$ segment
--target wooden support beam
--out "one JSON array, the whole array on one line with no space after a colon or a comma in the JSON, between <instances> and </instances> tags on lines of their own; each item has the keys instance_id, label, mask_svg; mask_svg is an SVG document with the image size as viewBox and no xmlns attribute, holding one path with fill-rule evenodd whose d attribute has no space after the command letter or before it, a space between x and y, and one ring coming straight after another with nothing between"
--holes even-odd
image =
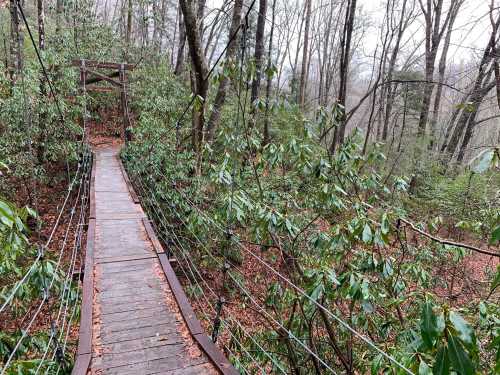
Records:
<instances>
[{"instance_id":1,"label":"wooden support beam","mask_svg":"<svg viewBox=\"0 0 500 375\"><path fill-rule=\"evenodd\" d=\"M86 85L88 85L96 83L101 82L103 79L99 77L91 77L93 78L88 78L86 81ZM119 77L119 71L118 71L105 75L109 78L112 78Z\"/></svg>"},{"instance_id":2,"label":"wooden support beam","mask_svg":"<svg viewBox=\"0 0 500 375\"><path fill-rule=\"evenodd\" d=\"M89 74L93 75L97 77L101 80L103 80L117 87L122 87L122 83L114 80L108 76L105 75L91 70L87 69L87 74Z\"/></svg>"},{"instance_id":3,"label":"wooden support beam","mask_svg":"<svg viewBox=\"0 0 500 375\"><path fill-rule=\"evenodd\" d=\"M122 111L123 121L124 136L125 142L131 141L131 136L129 116L128 107L127 90L127 86L126 82L127 80L126 75L126 71L123 64L122 64L119 71L120 75L121 91L121 107Z\"/></svg>"},{"instance_id":4,"label":"wooden support beam","mask_svg":"<svg viewBox=\"0 0 500 375\"><path fill-rule=\"evenodd\" d=\"M94 68L99 68L108 69L119 70L122 66L123 64L123 69L126 70L132 70L136 67L132 64L124 64L108 62L100 62L96 60L86 60L85 58L85 64L87 67ZM76 66L81 66L81 60L83 59L75 59L71 61L71 65Z\"/></svg>"},{"instance_id":5,"label":"wooden support beam","mask_svg":"<svg viewBox=\"0 0 500 375\"><path fill-rule=\"evenodd\" d=\"M86 91L89 92L96 92L105 93L114 92L117 90L113 87L88 87Z\"/></svg>"}]
</instances>

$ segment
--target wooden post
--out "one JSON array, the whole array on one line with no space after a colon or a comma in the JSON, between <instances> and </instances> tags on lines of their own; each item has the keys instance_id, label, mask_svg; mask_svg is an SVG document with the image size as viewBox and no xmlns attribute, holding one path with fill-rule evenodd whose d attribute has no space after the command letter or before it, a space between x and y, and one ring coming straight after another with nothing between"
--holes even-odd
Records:
<instances>
[{"instance_id":1,"label":"wooden post","mask_svg":"<svg viewBox=\"0 0 500 375\"><path fill-rule=\"evenodd\" d=\"M89 132L89 130L87 126L87 116L86 95L86 66L85 59L81 59L83 60L80 60L80 91L84 98L83 122L83 130L84 134L83 136L84 138L88 136Z\"/></svg>"},{"instance_id":2,"label":"wooden post","mask_svg":"<svg viewBox=\"0 0 500 375\"><path fill-rule=\"evenodd\" d=\"M129 116L128 111L127 95L126 91L127 87L126 82L125 65L121 63L119 75L121 86L121 104L123 119L124 139L126 143L131 140Z\"/></svg>"}]
</instances>

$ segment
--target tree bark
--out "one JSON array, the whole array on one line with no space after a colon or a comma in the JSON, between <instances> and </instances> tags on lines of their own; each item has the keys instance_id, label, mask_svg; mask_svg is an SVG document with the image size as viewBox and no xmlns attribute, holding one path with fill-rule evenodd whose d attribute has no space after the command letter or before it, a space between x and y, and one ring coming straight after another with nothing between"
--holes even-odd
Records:
<instances>
[{"instance_id":1,"label":"tree bark","mask_svg":"<svg viewBox=\"0 0 500 375\"><path fill-rule=\"evenodd\" d=\"M266 18L267 10L267 0L260 0L256 34L256 40L254 57L255 69L255 76L252 83L251 98L251 103L255 102L259 95L262 73L263 60L264 50L264 35Z\"/></svg>"},{"instance_id":2,"label":"tree bark","mask_svg":"<svg viewBox=\"0 0 500 375\"><path fill-rule=\"evenodd\" d=\"M425 7L422 1L424 0L419 0L420 4L425 20L425 30L426 34L425 41L425 79L427 83L425 84L421 104L421 108L418 125L418 136L424 136L426 131L432 95L434 87L432 83L434 77L435 63L436 57L443 34L446 29L449 22L453 7L455 6L456 2L451 2L450 9L442 26L441 23L441 18L443 7L443 0L431 1L433 0L427 0Z\"/></svg>"},{"instance_id":3,"label":"tree bark","mask_svg":"<svg viewBox=\"0 0 500 375\"><path fill-rule=\"evenodd\" d=\"M199 159L201 156L203 141L203 136L205 129L205 108L208 90L208 82L207 78L208 70L204 56L199 29L199 24L197 21L195 13L193 9L193 1L185 0L180 0L180 4L184 18L184 22L186 30L186 36L188 43L193 71L195 89L194 94L199 98L199 102L193 106L193 122L194 142L193 147L196 151Z\"/></svg>"},{"instance_id":4,"label":"tree bark","mask_svg":"<svg viewBox=\"0 0 500 375\"><path fill-rule=\"evenodd\" d=\"M429 149L432 150L435 144L435 140L436 126L438 121L443 87L442 83L444 82L446 69L447 56L451 40L454 22L455 22L459 9L463 3L461 0L456 2L454 7L450 9L451 14L442 49L438 67L438 83L434 100L432 118L430 124L430 134Z\"/></svg>"},{"instance_id":5,"label":"tree bark","mask_svg":"<svg viewBox=\"0 0 500 375\"><path fill-rule=\"evenodd\" d=\"M127 10L127 23L125 39L126 47L125 59L128 61L130 57L131 40L132 26L132 17L133 7L132 0L128 0L127 5L128 3Z\"/></svg>"},{"instance_id":6,"label":"tree bark","mask_svg":"<svg viewBox=\"0 0 500 375\"><path fill-rule=\"evenodd\" d=\"M56 28L55 32L57 37L60 38L61 36L61 30L63 18L64 9L64 5L63 0L56 0Z\"/></svg>"},{"instance_id":7,"label":"tree bark","mask_svg":"<svg viewBox=\"0 0 500 375\"><path fill-rule=\"evenodd\" d=\"M23 38L20 29L20 20L19 11L17 7L17 0L10 0L9 5L11 26L10 35L10 68L9 66L10 74L10 81L13 86L16 82L17 78L22 68L22 51L21 47Z\"/></svg>"},{"instance_id":8,"label":"tree bark","mask_svg":"<svg viewBox=\"0 0 500 375\"><path fill-rule=\"evenodd\" d=\"M264 125L263 134L263 146L267 145L270 141L269 126L269 121L270 99L271 90L272 82L272 75L268 74L267 78L266 89L266 104ZM273 63L272 61L272 57L273 41L275 25L276 9L276 0L273 0L272 9L272 17L270 35L268 52L267 57L267 68L269 72L272 68Z\"/></svg>"},{"instance_id":9,"label":"tree bark","mask_svg":"<svg viewBox=\"0 0 500 375\"><path fill-rule=\"evenodd\" d=\"M45 151L46 131L46 117L44 112L44 108L42 108L38 118L38 124L40 137L39 138L37 150L37 158L39 163L42 164L44 160ZM43 0L37 0L37 9L38 31L38 47L40 51L45 50L45 16L44 5ZM45 77L42 70L40 71L39 82L40 94L43 100L46 95L46 87Z\"/></svg>"},{"instance_id":10,"label":"tree bark","mask_svg":"<svg viewBox=\"0 0 500 375\"><path fill-rule=\"evenodd\" d=\"M184 56L186 37L186 29L184 21L184 18L182 14L182 10L183 9L179 8L179 44L178 48L176 65L174 71L175 75L179 76L183 72L184 68Z\"/></svg>"},{"instance_id":11,"label":"tree bark","mask_svg":"<svg viewBox=\"0 0 500 375\"><path fill-rule=\"evenodd\" d=\"M340 80L338 100L338 104L344 107L345 111L347 92L347 86L351 45L352 36L354 25L354 21L356 9L356 0L348 0L346 15L343 33L341 40ZM337 130L336 127L330 149L331 153L334 153L337 144L341 145L344 141L346 126L345 115L343 115Z\"/></svg>"},{"instance_id":12,"label":"tree bark","mask_svg":"<svg viewBox=\"0 0 500 375\"><path fill-rule=\"evenodd\" d=\"M311 21L312 4L312 0L306 0L306 11L305 26L304 35L303 52L301 74L299 90L299 100L298 100L300 108L304 108L305 102L305 97L306 81L306 77L308 62L309 38L310 25Z\"/></svg>"},{"instance_id":13,"label":"tree bark","mask_svg":"<svg viewBox=\"0 0 500 375\"><path fill-rule=\"evenodd\" d=\"M220 121L221 111L226 99L227 91L229 83L229 77L224 76L219 83L219 85L209 120L207 124L207 141L212 141L215 132ZM238 38L232 38L237 32L241 22L241 16L242 12L243 0L235 0L233 8L233 12L229 34L230 41L226 51L225 64L229 64L236 56L238 44Z\"/></svg>"}]
</instances>

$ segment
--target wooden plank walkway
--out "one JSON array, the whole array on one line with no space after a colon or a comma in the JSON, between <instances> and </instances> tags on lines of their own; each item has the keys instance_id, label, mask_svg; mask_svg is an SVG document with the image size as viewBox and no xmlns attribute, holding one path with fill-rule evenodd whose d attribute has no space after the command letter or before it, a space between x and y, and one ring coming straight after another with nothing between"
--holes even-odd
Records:
<instances>
[{"instance_id":1,"label":"wooden plank walkway","mask_svg":"<svg viewBox=\"0 0 500 375\"><path fill-rule=\"evenodd\" d=\"M181 316L152 244L147 235L142 219L146 216L140 206L134 203L120 168L118 157L119 147L106 147L96 151L95 186L95 213L96 219L94 261L94 286L92 356L89 373L94 374L212 374L218 373L193 340Z\"/></svg>"}]
</instances>

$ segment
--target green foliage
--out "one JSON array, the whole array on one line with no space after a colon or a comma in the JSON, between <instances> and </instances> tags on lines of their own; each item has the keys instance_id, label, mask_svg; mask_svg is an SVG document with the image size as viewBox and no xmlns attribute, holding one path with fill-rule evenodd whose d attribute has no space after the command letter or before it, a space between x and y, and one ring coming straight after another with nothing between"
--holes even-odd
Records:
<instances>
[{"instance_id":1,"label":"green foliage","mask_svg":"<svg viewBox=\"0 0 500 375\"><path fill-rule=\"evenodd\" d=\"M26 226L26 220L30 217L37 218L36 213L28 207L20 209L0 198L0 286L0 306L7 302L7 308L12 319L19 319L30 311L34 303L38 304L44 290L53 281L52 292L57 295L61 293L64 282L62 272L57 270L55 262L49 259L42 259L33 266L37 253L28 242L28 230ZM41 361L34 358L44 352L49 341L49 337L44 333L34 333L26 337L17 351L11 367L7 370L6 374L34 374ZM18 329L12 332L0 332L0 362L5 362L21 337L22 331ZM57 367L49 361L44 361L42 368L50 370L52 366ZM27 276L24 283L19 282L26 274ZM16 291L11 299L11 292L17 287ZM67 364L70 365L71 359L67 358Z\"/></svg>"},{"instance_id":2,"label":"green foliage","mask_svg":"<svg viewBox=\"0 0 500 375\"><path fill-rule=\"evenodd\" d=\"M270 113L272 142L263 147L260 134L262 109L258 102L254 105L255 121L250 128L243 123L234 98L224 108L218 138L203 149L201 175L195 173L196 157L183 141L190 137L185 121L175 133L175 121L182 107L173 91L182 89L171 74L159 66L144 75L143 82L153 88L148 91L140 83L134 94L138 96L139 122L135 130L135 141L129 144L122 155L132 179L142 194L144 204L161 229L161 235L168 239L175 233L176 240L188 250L189 260L211 275L220 275L224 260L233 264L222 285L225 295L255 308L245 292L259 282L259 277L267 277L264 290L257 296L265 302L266 312L257 315L264 322L274 319L291 331L286 333L275 324L255 324L252 333L266 349L257 346L236 327L228 327L258 359L261 365L291 373L313 370L313 359L291 335L310 345L339 372L348 371L349 359L360 373L403 373L396 365L346 329L346 323L416 374L459 374L494 373L493 367L498 365L498 305L485 298L465 303L460 312L435 291L447 286L435 269L440 264L458 265L469 253L460 249L409 239L398 218L408 216L407 212L423 213L419 219L430 232L437 234L453 215L457 220L450 226L479 235L497 233L492 229L498 222L490 179L498 178L492 174L444 176L435 173L410 197L408 178L386 171L387 161L380 145L375 145L365 156L361 151L359 135L354 133L334 155L330 155L319 140L325 129L336 124L342 112L340 108L322 109L314 120L306 121L297 108L282 101ZM299 285L305 295L257 267L247 274L238 269L250 261L245 247ZM236 366L252 365L241 346L231 342L238 353L233 359ZM321 315L320 303L336 317ZM190 286L190 293L195 298L201 294ZM492 294L498 284L493 277ZM150 76L163 78L152 83ZM467 210L464 206L464 191L467 196ZM182 262L182 254L175 255Z\"/></svg>"}]
</instances>

